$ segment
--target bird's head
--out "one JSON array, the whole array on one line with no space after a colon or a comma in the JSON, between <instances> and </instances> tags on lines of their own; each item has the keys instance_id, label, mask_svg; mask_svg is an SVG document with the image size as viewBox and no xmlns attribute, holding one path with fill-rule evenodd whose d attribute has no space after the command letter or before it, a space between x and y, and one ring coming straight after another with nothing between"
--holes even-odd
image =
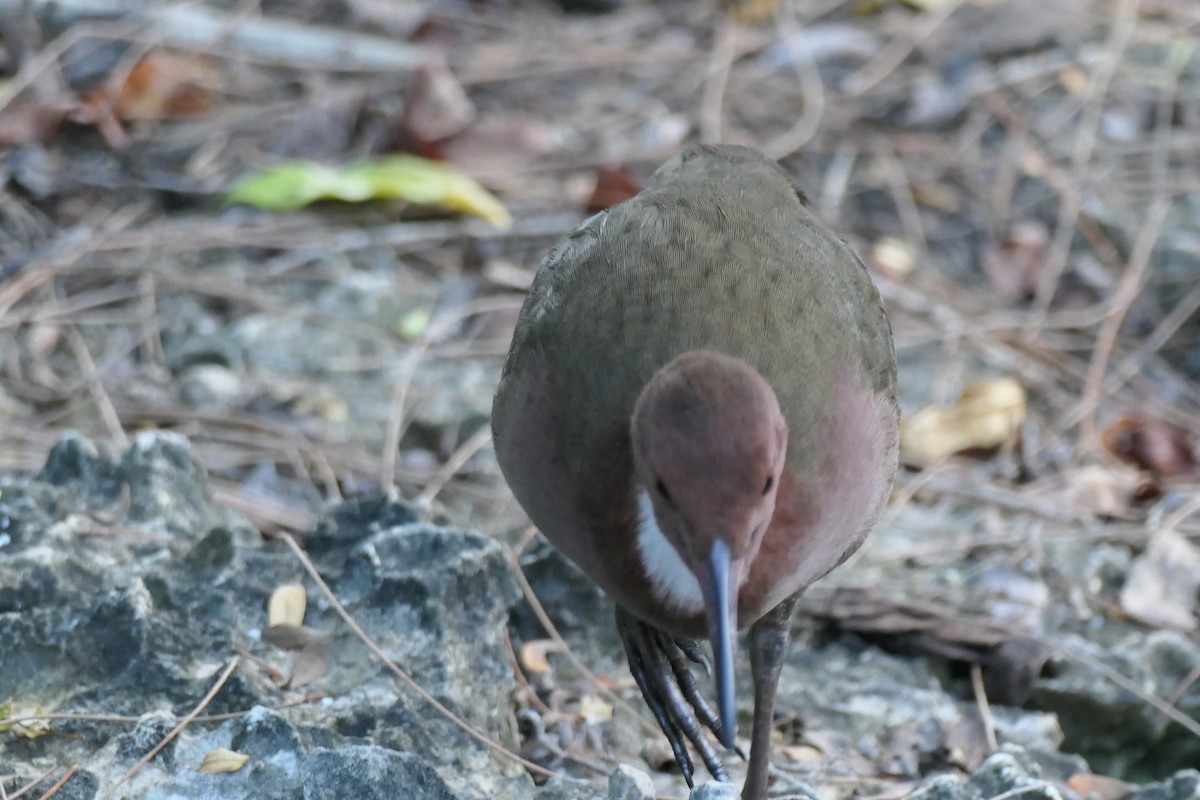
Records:
<instances>
[{"instance_id":1,"label":"bird's head","mask_svg":"<svg viewBox=\"0 0 1200 800\"><path fill-rule=\"evenodd\" d=\"M742 360L707 351L691 351L663 366L643 388L631 420L631 437L638 490L648 497L658 530L694 575L702 593L715 664L723 744L732 747L735 726L733 663L736 645L738 594L772 518L787 447L787 426L774 391L758 372Z\"/></svg>"}]
</instances>

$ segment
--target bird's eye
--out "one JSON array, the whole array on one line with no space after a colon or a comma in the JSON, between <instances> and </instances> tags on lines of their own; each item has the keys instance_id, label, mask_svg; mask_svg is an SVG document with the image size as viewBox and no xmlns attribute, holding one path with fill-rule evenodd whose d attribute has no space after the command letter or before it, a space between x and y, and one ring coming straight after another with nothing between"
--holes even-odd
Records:
<instances>
[{"instance_id":1,"label":"bird's eye","mask_svg":"<svg viewBox=\"0 0 1200 800\"><path fill-rule=\"evenodd\" d=\"M673 507L673 500L664 483L661 479L656 479L655 488L662 499L667 505Z\"/></svg>"},{"instance_id":2,"label":"bird's eye","mask_svg":"<svg viewBox=\"0 0 1200 800\"><path fill-rule=\"evenodd\" d=\"M764 487L762 493L764 496L769 493L772 488L774 484L774 479L773 475L768 475L765 481Z\"/></svg>"}]
</instances>

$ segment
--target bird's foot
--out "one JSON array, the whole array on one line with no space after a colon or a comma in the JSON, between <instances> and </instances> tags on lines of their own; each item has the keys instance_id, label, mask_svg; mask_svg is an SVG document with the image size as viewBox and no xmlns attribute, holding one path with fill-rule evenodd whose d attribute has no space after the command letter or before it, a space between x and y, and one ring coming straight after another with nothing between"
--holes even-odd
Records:
<instances>
[{"instance_id":1,"label":"bird's foot","mask_svg":"<svg viewBox=\"0 0 1200 800\"><path fill-rule=\"evenodd\" d=\"M694 766L686 746L689 741L700 756L706 768L715 779L722 781L728 780L712 742L703 734L705 728L720 740L721 725L714 712L699 693L688 661L699 664L711 673L711 663L696 640L675 638L617 608L617 627L625 648L630 670L646 702L667 739L689 787L693 786Z\"/></svg>"}]
</instances>

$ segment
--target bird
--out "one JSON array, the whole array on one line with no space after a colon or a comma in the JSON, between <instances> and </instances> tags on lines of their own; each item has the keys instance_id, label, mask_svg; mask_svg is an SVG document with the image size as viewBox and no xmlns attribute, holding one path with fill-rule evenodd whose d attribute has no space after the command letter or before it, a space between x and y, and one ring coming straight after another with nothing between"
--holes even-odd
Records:
<instances>
[{"instance_id":1,"label":"bird","mask_svg":"<svg viewBox=\"0 0 1200 800\"><path fill-rule=\"evenodd\" d=\"M727 749L736 749L735 659L738 632L745 629L755 697L743 800L766 797L772 717L780 672L787 654L793 610L802 591L854 554L877 521L890 495L899 457L895 348L883 301L867 269L851 247L818 219L800 188L777 162L753 148L731 145L691 145L660 167L636 195L589 218L552 248L538 269L520 312L493 404L492 429L496 461L516 500L540 532L610 597L631 672L691 788L694 774L689 742L715 780L729 780L709 734ZM692 663L715 675L716 711L698 688Z\"/></svg>"}]
</instances>

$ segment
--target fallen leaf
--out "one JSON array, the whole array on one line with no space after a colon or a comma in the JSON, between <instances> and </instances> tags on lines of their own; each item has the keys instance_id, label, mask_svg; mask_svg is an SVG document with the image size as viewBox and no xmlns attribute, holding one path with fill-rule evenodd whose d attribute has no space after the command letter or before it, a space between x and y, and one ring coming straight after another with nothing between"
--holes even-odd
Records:
<instances>
[{"instance_id":1,"label":"fallen leaf","mask_svg":"<svg viewBox=\"0 0 1200 800\"><path fill-rule=\"evenodd\" d=\"M619 167L606 167L598 170L593 190L586 204L586 212L590 214L605 210L634 196L640 191L640 184L626 169Z\"/></svg>"},{"instance_id":2,"label":"fallen leaf","mask_svg":"<svg viewBox=\"0 0 1200 800\"><path fill-rule=\"evenodd\" d=\"M801 764L816 767L825 763L827 756L816 746L809 744L784 744L776 748L786 758L794 764Z\"/></svg>"},{"instance_id":3,"label":"fallen leaf","mask_svg":"<svg viewBox=\"0 0 1200 800\"><path fill-rule=\"evenodd\" d=\"M1099 800L1120 800L1132 793L1135 787L1121 780L1105 776L1082 773L1077 773L1067 780L1067 786L1082 797L1090 797Z\"/></svg>"},{"instance_id":4,"label":"fallen leaf","mask_svg":"<svg viewBox=\"0 0 1200 800\"><path fill-rule=\"evenodd\" d=\"M613 714L613 706L596 696L588 695L581 698L578 713L579 719L586 723L593 724L611 721Z\"/></svg>"},{"instance_id":5,"label":"fallen leaf","mask_svg":"<svg viewBox=\"0 0 1200 800\"><path fill-rule=\"evenodd\" d=\"M306 594L303 586L297 583L281 585L273 591L268 603L268 626L274 627L282 625L297 626L302 625L306 609Z\"/></svg>"},{"instance_id":6,"label":"fallen leaf","mask_svg":"<svg viewBox=\"0 0 1200 800\"><path fill-rule=\"evenodd\" d=\"M952 455L971 449L991 450L1014 440L1026 415L1026 395L1022 386L1013 378L995 378L974 382L965 387L952 407L928 407L902 419L900 427L900 443L902 458L906 463L919 467L928 467Z\"/></svg>"},{"instance_id":7,"label":"fallen leaf","mask_svg":"<svg viewBox=\"0 0 1200 800\"><path fill-rule=\"evenodd\" d=\"M124 121L158 121L163 119L198 116L208 111L215 95L221 88L221 76L212 62L202 56L179 54L161 49L146 54L128 70L89 94L83 104L98 113L107 112Z\"/></svg>"},{"instance_id":8,"label":"fallen leaf","mask_svg":"<svg viewBox=\"0 0 1200 800\"><path fill-rule=\"evenodd\" d=\"M213 774L230 773L239 771L249 760L249 755L222 748L217 748L206 753L199 768L200 773Z\"/></svg>"},{"instance_id":9,"label":"fallen leaf","mask_svg":"<svg viewBox=\"0 0 1200 800\"><path fill-rule=\"evenodd\" d=\"M241 203L272 211L288 211L298 209L322 199L335 199L351 202L386 199L397 199L423 205L440 207L477 216L500 228L511 226L511 215L498 199L475 181L449 165L416 156L401 154L360 162L342 167L332 167L306 161L289 162L248 177L235 186L226 197L226 203Z\"/></svg>"},{"instance_id":10,"label":"fallen leaf","mask_svg":"<svg viewBox=\"0 0 1200 800\"><path fill-rule=\"evenodd\" d=\"M528 672L536 674L544 674L550 670L550 665L548 659L548 652L555 652L560 649L557 643L548 639L525 642L520 649L520 659L522 667Z\"/></svg>"},{"instance_id":11,"label":"fallen leaf","mask_svg":"<svg viewBox=\"0 0 1200 800\"><path fill-rule=\"evenodd\" d=\"M35 739L53 733L50 720L38 719L22 719L22 718L41 715L45 712L41 706L15 702L11 698L0 704L0 732L12 732L19 736L29 739ZM5 721L7 720L23 720L21 721Z\"/></svg>"},{"instance_id":12,"label":"fallen leaf","mask_svg":"<svg viewBox=\"0 0 1200 800\"><path fill-rule=\"evenodd\" d=\"M1128 415L1119 418L1103 430L1100 436L1101 442L1108 451L1126 463L1132 464L1160 478L1167 478L1195 474L1197 465L1196 452L1192 438L1188 431L1157 418Z\"/></svg>"},{"instance_id":13,"label":"fallen leaf","mask_svg":"<svg viewBox=\"0 0 1200 800\"><path fill-rule=\"evenodd\" d=\"M1179 533L1168 527L1155 532L1151 537L1146 551L1135 559L1119 598L1121 608L1132 617L1152 626L1185 631L1194 631L1200 628L1197 617L1197 598L1200 591L1200 549Z\"/></svg>"}]
</instances>

